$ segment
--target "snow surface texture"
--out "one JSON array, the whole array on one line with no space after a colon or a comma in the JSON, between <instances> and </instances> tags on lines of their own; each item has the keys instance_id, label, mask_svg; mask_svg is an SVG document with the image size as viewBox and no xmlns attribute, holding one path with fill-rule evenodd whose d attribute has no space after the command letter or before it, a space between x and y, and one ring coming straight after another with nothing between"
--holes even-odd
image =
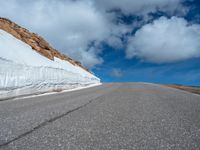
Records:
<instances>
[{"instance_id":1,"label":"snow surface texture","mask_svg":"<svg viewBox=\"0 0 200 150\"><path fill-rule=\"evenodd\" d=\"M35 51L27 44L17 39L10 34L0 29L0 99L14 97L24 95L36 94L41 93L52 91L57 91L65 89L70 89L100 83L100 79L91 74L80 67L72 64L67 61L62 60L56 57L53 61L41 55Z\"/></svg>"}]
</instances>

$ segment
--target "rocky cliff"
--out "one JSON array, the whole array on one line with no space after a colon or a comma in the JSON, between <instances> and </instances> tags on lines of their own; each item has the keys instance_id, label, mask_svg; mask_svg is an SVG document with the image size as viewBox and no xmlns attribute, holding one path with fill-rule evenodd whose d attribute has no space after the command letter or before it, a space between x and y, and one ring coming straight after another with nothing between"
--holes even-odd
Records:
<instances>
[{"instance_id":1,"label":"rocky cliff","mask_svg":"<svg viewBox=\"0 0 200 150\"><path fill-rule=\"evenodd\" d=\"M67 56L63 54L62 54L57 50L50 46L48 42L46 41L40 36L35 33L30 32L26 29L9 20L10 19L2 18L0 16L0 29L1 29L11 34L18 39L24 42L32 47L32 49L36 51L40 54L52 60L56 57L62 59L62 60L66 60L75 65L79 66L89 72L89 71L87 68L83 67L81 63L78 61L74 60Z\"/></svg>"}]
</instances>

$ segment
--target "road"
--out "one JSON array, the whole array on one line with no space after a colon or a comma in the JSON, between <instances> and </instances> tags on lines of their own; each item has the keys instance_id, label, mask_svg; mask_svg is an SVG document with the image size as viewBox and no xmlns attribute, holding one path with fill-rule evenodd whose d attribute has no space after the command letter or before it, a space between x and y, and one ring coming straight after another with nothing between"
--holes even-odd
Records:
<instances>
[{"instance_id":1,"label":"road","mask_svg":"<svg viewBox=\"0 0 200 150\"><path fill-rule=\"evenodd\" d=\"M118 83L114 84L107 84L82 90L70 92L31 98L0 101L0 149L10 150L14 149L23 150L113 150L192 150L196 150L200 149L200 96L183 91L155 84L139 83Z\"/></svg>"}]
</instances>

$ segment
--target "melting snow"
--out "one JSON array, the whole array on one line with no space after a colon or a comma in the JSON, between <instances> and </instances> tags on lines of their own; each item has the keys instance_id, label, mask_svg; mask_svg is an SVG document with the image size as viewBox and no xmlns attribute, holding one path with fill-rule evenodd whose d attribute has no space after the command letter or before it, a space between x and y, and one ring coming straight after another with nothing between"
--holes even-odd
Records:
<instances>
[{"instance_id":1,"label":"melting snow","mask_svg":"<svg viewBox=\"0 0 200 150\"><path fill-rule=\"evenodd\" d=\"M91 74L80 67L72 64L67 61L62 60L58 58L56 58L52 61L33 50L30 46L23 42L17 39L10 34L0 29L0 99L3 98L13 97L22 95L26 95L64 89L70 89L100 83L100 79Z\"/></svg>"}]
</instances>

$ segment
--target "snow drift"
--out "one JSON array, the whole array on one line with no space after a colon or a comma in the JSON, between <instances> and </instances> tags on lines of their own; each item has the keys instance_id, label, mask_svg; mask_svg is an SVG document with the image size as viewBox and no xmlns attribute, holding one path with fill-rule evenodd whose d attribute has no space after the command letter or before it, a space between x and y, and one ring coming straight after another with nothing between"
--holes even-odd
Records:
<instances>
[{"instance_id":1,"label":"snow drift","mask_svg":"<svg viewBox=\"0 0 200 150\"><path fill-rule=\"evenodd\" d=\"M94 76L94 75L77 65L75 65L65 60L60 59L55 57L53 61L41 55L35 51L27 44L16 38L10 34L0 29L0 99L5 98L31 94L42 93L50 91L55 91L65 89L70 89L82 86L88 86L86 85L96 84L100 83L100 79Z\"/></svg>"}]
</instances>

